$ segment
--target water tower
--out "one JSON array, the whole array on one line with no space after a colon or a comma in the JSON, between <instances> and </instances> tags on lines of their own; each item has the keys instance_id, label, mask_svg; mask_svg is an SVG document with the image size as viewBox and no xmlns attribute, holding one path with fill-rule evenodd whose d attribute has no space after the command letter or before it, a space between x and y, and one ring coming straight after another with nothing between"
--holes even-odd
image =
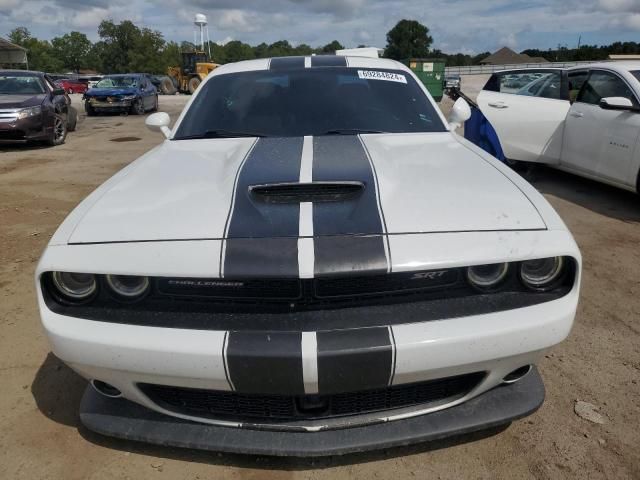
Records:
<instances>
[{"instance_id":1,"label":"water tower","mask_svg":"<svg viewBox=\"0 0 640 480\"><path fill-rule=\"evenodd\" d=\"M210 42L207 18L204 14L199 13L195 15L194 24L196 26L196 30L194 30L194 43L200 46L200 51L205 51L205 30L206 32L206 42L207 42L209 58L211 58L210 46ZM199 44L195 37L199 31Z\"/></svg>"}]
</instances>

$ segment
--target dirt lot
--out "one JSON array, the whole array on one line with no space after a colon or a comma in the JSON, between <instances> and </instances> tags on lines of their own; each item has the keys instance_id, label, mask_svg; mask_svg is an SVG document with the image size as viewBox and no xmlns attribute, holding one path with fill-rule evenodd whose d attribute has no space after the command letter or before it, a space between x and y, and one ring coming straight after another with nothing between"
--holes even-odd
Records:
<instances>
[{"instance_id":1,"label":"dirt lot","mask_svg":"<svg viewBox=\"0 0 640 480\"><path fill-rule=\"evenodd\" d=\"M154 478L158 479L385 478L577 478L640 478L640 199L631 194L544 168L535 174L534 182L561 214L577 239L584 257L584 279L578 316L571 337L540 362L547 389L547 400L536 414L501 431L435 443L368 454L308 461L215 454L158 447L109 439L84 430L76 414L85 382L51 355L40 325L35 302L33 272L41 251L64 216L87 194L116 171L162 140L160 135L146 131L142 116L85 117L63 147L50 148L0 147L0 447L0 479L63 479ZM574 402L579 399L597 405L607 422L603 425L588 422L574 414ZM161 97L161 108L176 118L186 97Z\"/></svg>"}]
</instances>

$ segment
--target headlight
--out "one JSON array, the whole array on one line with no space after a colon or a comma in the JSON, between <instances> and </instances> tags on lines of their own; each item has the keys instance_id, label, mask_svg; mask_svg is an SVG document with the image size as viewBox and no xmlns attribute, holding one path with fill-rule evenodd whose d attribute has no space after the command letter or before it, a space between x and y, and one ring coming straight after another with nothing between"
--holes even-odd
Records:
<instances>
[{"instance_id":1,"label":"headlight","mask_svg":"<svg viewBox=\"0 0 640 480\"><path fill-rule=\"evenodd\" d=\"M42 111L41 106L36 106L32 107L26 108L20 110L18 116L19 119L21 119L30 117L40 115Z\"/></svg>"},{"instance_id":2,"label":"headlight","mask_svg":"<svg viewBox=\"0 0 640 480\"><path fill-rule=\"evenodd\" d=\"M90 298L97 291L97 281L93 274L65 272L53 272L52 277L53 284L59 293L64 297L71 300L80 301Z\"/></svg>"},{"instance_id":3,"label":"headlight","mask_svg":"<svg viewBox=\"0 0 640 480\"><path fill-rule=\"evenodd\" d=\"M150 284L148 277L140 276L116 275L107 275L106 278L107 283L114 293L120 296L131 300L143 296L148 291Z\"/></svg>"},{"instance_id":4,"label":"headlight","mask_svg":"<svg viewBox=\"0 0 640 480\"><path fill-rule=\"evenodd\" d=\"M467 268L467 278L470 284L475 287L481 289L492 289L499 285L505 278L508 272L509 267L508 263L500 263L496 264L491 264L474 266Z\"/></svg>"},{"instance_id":5,"label":"headlight","mask_svg":"<svg viewBox=\"0 0 640 480\"><path fill-rule=\"evenodd\" d=\"M535 290L544 290L553 286L555 282L559 279L564 270L564 262L563 257L551 257L525 261L521 263L520 270L520 276L525 286Z\"/></svg>"}]
</instances>

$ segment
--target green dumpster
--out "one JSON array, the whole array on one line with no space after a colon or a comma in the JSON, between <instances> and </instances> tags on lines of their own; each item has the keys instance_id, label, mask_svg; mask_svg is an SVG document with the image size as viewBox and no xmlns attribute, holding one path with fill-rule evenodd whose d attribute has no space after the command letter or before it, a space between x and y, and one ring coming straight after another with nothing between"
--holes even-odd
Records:
<instances>
[{"instance_id":1,"label":"green dumpster","mask_svg":"<svg viewBox=\"0 0 640 480\"><path fill-rule=\"evenodd\" d=\"M441 59L435 59L413 58L414 59L409 59L407 63L409 67L423 83L434 99L437 102L441 101L443 94L443 88L445 76L445 61Z\"/></svg>"}]
</instances>

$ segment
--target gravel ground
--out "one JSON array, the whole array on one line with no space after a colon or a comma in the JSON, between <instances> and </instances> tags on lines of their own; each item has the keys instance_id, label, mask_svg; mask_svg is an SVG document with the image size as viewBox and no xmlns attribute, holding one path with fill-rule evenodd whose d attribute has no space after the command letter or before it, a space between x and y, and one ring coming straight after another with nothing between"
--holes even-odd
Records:
<instances>
[{"instance_id":1,"label":"gravel ground","mask_svg":"<svg viewBox=\"0 0 640 480\"><path fill-rule=\"evenodd\" d=\"M49 353L49 347L40 326L34 292L33 272L40 254L56 227L76 204L108 177L162 140L162 136L146 131L143 117L130 116L81 117L77 132L70 134L65 145L56 148L0 147L0 368L0 479L154 479L388 478L452 478L559 479L640 478L640 351L640 200L632 194L545 168L534 171L532 180L561 214L576 238L584 257L584 277L581 302L572 335L543 359L539 366L547 388L547 399L539 412L502 430L407 448L311 461L217 454L160 447L110 439L91 433L80 425L77 412L85 382ZM573 412L577 399L595 405L603 425L584 419ZM161 97L161 108L175 118L188 97ZM484 80L464 81L463 90L467 91ZM591 408L580 403L578 411Z\"/></svg>"}]
</instances>

